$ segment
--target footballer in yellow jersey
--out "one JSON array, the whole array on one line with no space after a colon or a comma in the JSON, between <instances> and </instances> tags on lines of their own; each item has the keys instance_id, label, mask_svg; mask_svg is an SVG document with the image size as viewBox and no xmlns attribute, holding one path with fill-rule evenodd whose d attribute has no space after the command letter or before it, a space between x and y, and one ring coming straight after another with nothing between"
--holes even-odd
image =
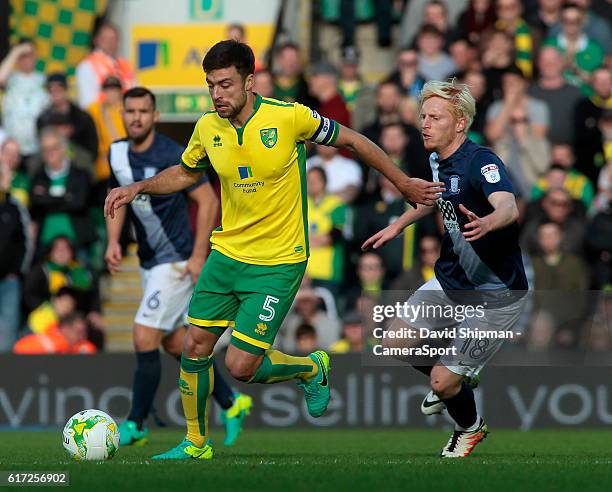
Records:
<instances>
[{"instance_id":1,"label":"footballer in yellow jersey","mask_svg":"<svg viewBox=\"0 0 612 492\"><path fill-rule=\"evenodd\" d=\"M298 103L286 103L254 94L253 112L242 128L236 128L216 111L209 111L199 119L187 148L182 157L182 166L189 171L202 172L212 165L221 182L222 227L214 232L211 239L212 248L229 257L245 263L263 265L275 265L305 262L308 256L306 177L306 158L305 141L310 140L324 145L334 144L340 128L337 123Z\"/></svg>"},{"instance_id":2,"label":"footballer in yellow jersey","mask_svg":"<svg viewBox=\"0 0 612 492\"><path fill-rule=\"evenodd\" d=\"M203 115L198 122L180 163L149 179L111 190L105 202L105 215L114 216L115 210L130 202L139 194L165 194L185 189L197 181L208 167L213 167L221 181L222 223L211 239L213 249L203 268L191 298L189 313L190 326L185 337L180 372L179 385L187 426L187 436L174 448L153 458L158 459L208 459L214 456L208 438L208 398L213 388L212 353L217 340L226 329L231 328L232 334L225 361L232 376L245 382L269 384L295 379L303 390L308 410L313 417L319 417L326 409L330 399L329 356L319 350L306 357L293 357L270 347L301 283L309 253L304 141L349 148L364 162L379 171L395 184L408 201L432 205L443 190L443 183L431 183L406 176L381 149L363 136L297 103L285 103L254 94L254 54L246 44L227 39L214 45L204 57L203 67L215 110Z\"/></svg>"}]
</instances>

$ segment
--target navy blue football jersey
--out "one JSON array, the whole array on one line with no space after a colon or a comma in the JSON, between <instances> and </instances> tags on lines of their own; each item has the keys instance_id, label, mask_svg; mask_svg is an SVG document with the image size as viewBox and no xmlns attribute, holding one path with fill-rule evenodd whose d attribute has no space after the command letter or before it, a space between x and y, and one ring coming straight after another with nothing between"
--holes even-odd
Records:
<instances>
[{"instance_id":1,"label":"navy blue football jersey","mask_svg":"<svg viewBox=\"0 0 612 492\"><path fill-rule=\"evenodd\" d=\"M440 256L435 266L435 275L445 291L453 292L462 291L485 291L489 294L496 294L490 299L515 298L517 293L522 296L528 287L518 240L518 225L514 223L505 228L490 232L478 240L469 243L464 236L465 226L470 220L459 209L459 203L480 217L486 216L495 210L488 200L489 195L498 191L514 192L510 179L503 163L493 152L467 139L449 158L439 160L435 152L430 157L433 180L444 182L446 190L436 202L442 215L445 229Z\"/></svg>"},{"instance_id":2,"label":"navy blue football jersey","mask_svg":"<svg viewBox=\"0 0 612 492\"><path fill-rule=\"evenodd\" d=\"M187 260L192 253L194 238L189 222L187 193L209 180L204 174L200 181L183 192L166 195L138 195L130 205L129 216L133 221L137 235L138 251L141 267L148 269L160 264ZM111 187L123 186L152 177L167 168L180 163L184 148L164 135L156 133L153 143L146 151L138 153L131 150L127 138L111 143L109 157L111 172Z\"/></svg>"}]
</instances>

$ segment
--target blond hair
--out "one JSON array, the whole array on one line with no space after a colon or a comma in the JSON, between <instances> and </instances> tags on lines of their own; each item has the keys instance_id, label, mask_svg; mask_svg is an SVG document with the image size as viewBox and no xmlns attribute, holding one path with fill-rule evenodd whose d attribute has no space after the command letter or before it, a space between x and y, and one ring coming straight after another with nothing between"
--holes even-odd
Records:
<instances>
[{"instance_id":1,"label":"blond hair","mask_svg":"<svg viewBox=\"0 0 612 492\"><path fill-rule=\"evenodd\" d=\"M476 112L475 105L475 100L466 84L458 83L454 78L447 82L432 80L425 83L421 92L419 102L419 112L425 101L433 97L439 97L448 101L451 107L450 111L457 119L462 118L466 118L466 126L463 132L467 132L473 121Z\"/></svg>"}]
</instances>

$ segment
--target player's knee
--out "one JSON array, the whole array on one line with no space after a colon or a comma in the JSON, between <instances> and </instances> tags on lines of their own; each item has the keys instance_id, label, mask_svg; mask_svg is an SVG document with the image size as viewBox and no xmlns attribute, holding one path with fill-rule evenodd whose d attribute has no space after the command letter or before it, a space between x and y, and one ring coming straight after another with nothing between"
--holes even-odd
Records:
<instances>
[{"instance_id":1,"label":"player's knee","mask_svg":"<svg viewBox=\"0 0 612 492\"><path fill-rule=\"evenodd\" d=\"M257 369L251 364L247 362L234 360L228 363L226 362L227 367L231 375L236 379L245 382L247 382L252 379Z\"/></svg>"},{"instance_id":2,"label":"player's knee","mask_svg":"<svg viewBox=\"0 0 612 492\"><path fill-rule=\"evenodd\" d=\"M460 389L461 383L450 379L437 377L432 376L431 381L431 388L434 393L442 400L446 399L451 398L457 394Z\"/></svg>"},{"instance_id":3,"label":"player's knee","mask_svg":"<svg viewBox=\"0 0 612 492\"><path fill-rule=\"evenodd\" d=\"M190 355L194 354L197 344L195 340L191 337L189 333L185 337L183 343L183 353Z\"/></svg>"},{"instance_id":4,"label":"player's knee","mask_svg":"<svg viewBox=\"0 0 612 492\"><path fill-rule=\"evenodd\" d=\"M178 341L171 337L167 337L162 340L162 345L165 352L171 355L175 356L180 355L183 349L183 344L179 341Z\"/></svg>"},{"instance_id":5,"label":"player's knee","mask_svg":"<svg viewBox=\"0 0 612 492\"><path fill-rule=\"evenodd\" d=\"M135 325L133 333L133 339L134 347L136 352L147 352L159 348L161 335L160 331L156 329L147 327L140 325Z\"/></svg>"},{"instance_id":6,"label":"player's knee","mask_svg":"<svg viewBox=\"0 0 612 492\"><path fill-rule=\"evenodd\" d=\"M187 331L185 327L180 327L164 336L161 343L163 348L165 352L173 356L179 356L183 350L184 346L184 341Z\"/></svg>"},{"instance_id":7,"label":"player's knee","mask_svg":"<svg viewBox=\"0 0 612 492\"><path fill-rule=\"evenodd\" d=\"M190 327L184 336L183 343L183 352L187 357L194 358L202 358L211 355L218 337L211 332L197 328Z\"/></svg>"},{"instance_id":8,"label":"player's knee","mask_svg":"<svg viewBox=\"0 0 612 492\"><path fill-rule=\"evenodd\" d=\"M241 381L248 382L252 380L263 359L263 355L259 356L252 354L236 348L234 345L230 344L226 353L225 362L227 369L234 378Z\"/></svg>"}]
</instances>

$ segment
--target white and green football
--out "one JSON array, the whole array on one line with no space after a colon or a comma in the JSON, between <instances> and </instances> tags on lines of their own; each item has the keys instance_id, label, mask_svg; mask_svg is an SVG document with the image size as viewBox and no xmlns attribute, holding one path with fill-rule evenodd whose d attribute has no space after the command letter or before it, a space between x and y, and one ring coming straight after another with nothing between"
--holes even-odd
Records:
<instances>
[{"instance_id":1,"label":"white and green football","mask_svg":"<svg viewBox=\"0 0 612 492\"><path fill-rule=\"evenodd\" d=\"M68 420L63 430L63 445L72 458L79 460L106 460L112 458L119 446L120 436L116 422L107 414L97 409L89 409L77 413Z\"/></svg>"}]
</instances>

